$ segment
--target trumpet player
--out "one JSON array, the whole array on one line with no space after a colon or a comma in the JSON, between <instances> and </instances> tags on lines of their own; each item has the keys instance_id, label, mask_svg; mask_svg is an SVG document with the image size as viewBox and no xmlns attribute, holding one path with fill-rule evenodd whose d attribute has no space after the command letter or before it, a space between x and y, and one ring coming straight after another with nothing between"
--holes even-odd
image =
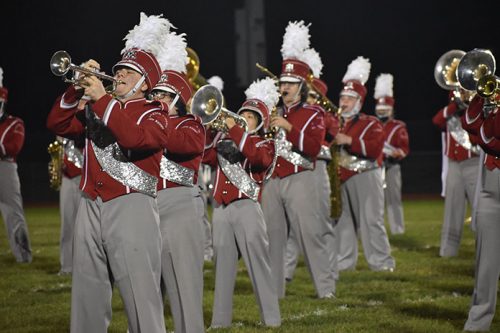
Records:
<instances>
[{"instance_id":1,"label":"trumpet player","mask_svg":"<svg viewBox=\"0 0 500 333\"><path fill-rule=\"evenodd\" d=\"M127 35L122 59L113 67L114 79L119 82L113 96L107 94L101 81L94 76L85 76L79 83L83 90L70 86L54 105L48 120L49 128L57 134L69 138L86 134L84 169L80 187L84 193L80 203L75 226L72 283L71 332L107 332L112 310L111 302L113 285L117 286L121 295L128 320L128 328L131 333L146 332L156 332L165 333L162 298L160 290L161 258L161 238L156 197L162 151L168 137L166 130L168 125L167 114L159 103L146 101L145 96L158 82L161 72L155 56L169 22L159 16L147 16L141 12L141 22ZM90 107L83 112L75 109L82 94L90 98ZM99 68L99 64L93 60L89 60L84 67Z\"/></svg>"},{"instance_id":2,"label":"trumpet player","mask_svg":"<svg viewBox=\"0 0 500 333\"><path fill-rule=\"evenodd\" d=\"M318 298L333 298L335 294L335 282L330 264L328 244L324 235L329 232L329 226L320 217L319 194L314 185L316 181L313 172L316 158L319 153L325 133L322 109L319 107L306 104L308 88L306 82L310 74L310 67L303 60L304 52L309 46L309 36L308 27L302 21L289 23L283 39L282 50L283 61L279 83L279 88L282 98L282 103L278 108L277 115L271 121L271 126L279 128L275 138L278 151L278 158L274 174L264 188L262 199L262 205L270 243L271 265L279 298L285 297L285 256L288 227L293 232L298 242L300 251L304 254L307 267L311 275Z\"/></svg>"},{"instance_id":3,"label":"trumpet player","mask_svg":"<svg viewBox=\"0 0 500 333\"><path fill-rule=\"evenodd\" d=\"M444 153L447 163L444 193L445 197L445 204L443 224L441 234L440 257L452 257L457 256L460 244L465 217L467 200L472 209L479 168L477 138L474 134L468 133L461 127L460 118L467 108L470 92L460 88L450 92L448 105L437 112L432 121L444 134Z\"/></svg>"},{"instance_id":4,"label":"trumpet player","mask_svg":"<svg viewBox=\"0 0 500 333\"><path fill-rule=\"evenodd\" d=\"M491 102L477 95L472 100L469 106L461 118L463 128L473 135L477 136L478 143L487 155L481 165L480 191L475 210L476 218L476 256L474 288L471 305L464 329L466 331L488 331L496 311L496 306L498 286L498 281L500 274L500 261L498 255L500 248L500 227L498 222L500 218L500 132L498 112L500 101L499 95Z\"/></svg>"},{"instance_id":5,"label":"trumpet player","mask_svg":"<svg viewBox=\"0 0 500 333\"><path fill-rule=\"evenodd\" d=\"M17 262L24 263L28 263L32 261L32 253L28 233L28 229L24 214L19 177L17 171L17 156L23 147L25 134L24 123L20 118L8 114L6 110L6 105L8 98L8 89L3 86L3 69L0 67L0 210L7 230L7 234L12 252Z\"/></svg>"},{"instance_id":6,"label":"trumpet player","mask_svg":"<svg viewBox=\"0 0 500 333\"><path fill-rule=\"evenodd\" d=\"M360 236L366 260L371 270L392 272L395 267L395 261L392 256L387 234L384 224L384 200L382 170L381 168L383 156L382 151L384 140L383 127L378 119L360 112L368 90L364 86L369 76L371 65L368 59L359 56L349 65L343 80L343 88L341 92L339 105L342 110L341 116L345 124L335 138L335 143L342 146L339 159L341 179L342 205L342 214L334 230L336 239L339 243L338 270L353 270L356 266L358 254L358 236Z\"/></svg>"},{"instance_id":7,"label":"trumpet player","mask_svg":"<svg viewBox=\"0 0 500 333\"><path fill-rule=\"evenodd\" d=\"M203 220L204 205L200 190L197 185L199 169L204 152L205 140L205 130L200 117L187 113L186 106L192 95L192 89L185 74L187 61L186 42L183 34L177 34L171 30L165 39L158 59L163 71L159 81L152 90L152 98L168 105L169 121L166 130L168 137L161 163L157 197L160 219L160 229L163 242L162 249L162 286L166 289L176 333L197 333L204 332L203 308L203 274L205 231Z\"/></svg>"},{"instance_id":8,"label":"trumpet player","mask_svg":"<svg viewBox=\"0 0 500 333\"><path fill-rule=\"evenodd\" d=\"M245 91L247 98L237 113L245 118L248 128L248 133L230 117L226 117L225 124L229 132L218 137L213 148L206 151L205 162L217 168L214 190L214 198L217 204L213 212L213 240L215 268L215 291L211 328L230 327L232 320L232 301L237 271L238 254L240 253L246 265L260 311L261 321L267 326L278 327L281 323L278 299L272 278L269 254L269 243L263 214L259 203L262 186L274 167L276 151L272 140L264 140L264 131L269 124L269 110L274 107L279 98L275 82L269 78L255 82Z\"/></svg>"},{"instance_id":9,"label":"trumpet player","mask_svg":"<svg viewBox=\"0 0 500 333\"><path fill-rule=\"evenodd\" d=\"M383 147L385 174L385 187L384 191L385 203L387 210L387 216L390 228L392 234L403 234L405 230L401 191L402 184L400 163L409 153L409 139L406 124L403 122L394 118L393 78L392 74L380 74L376 81L374 97L376 101L375 114L383 124L384 138L384 149Z\"/></svg>"}]
</instances>

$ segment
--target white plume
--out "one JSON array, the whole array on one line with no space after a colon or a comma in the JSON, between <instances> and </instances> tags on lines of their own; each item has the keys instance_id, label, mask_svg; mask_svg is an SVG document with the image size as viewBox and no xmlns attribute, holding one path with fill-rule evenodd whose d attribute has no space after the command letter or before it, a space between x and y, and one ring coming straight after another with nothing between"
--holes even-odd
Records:
<instances>
[{"instance_id":1,"label":"white plume","mask_svg":"<svg viewBox=\"0 0 500 333\"><path fill-rule=\"evenodd\" d=\"M343 81L344 82L351 80L355 80L359 81L364 85L367 81L369 77L371 66L370 60L361 56L359 56L349 64L347 71L344 76Z\"/></svg>"},{"instance_id":2,"label":"white plume","mask_svg":"<svg viewBox=\"0 0 500 333\"><path fill-rule=\"evenodd\" d=\"M374 96L375 99L380 99L378 98L389 96L389 97L393 97L393 75L389 74L381 74L377 77L376 82Z\"/></svg>"},{"instance_id":3,"label":"white plume","mask_svg":"<svg viewBox=\"0 0 500 333\"><path fill-rule=\"evenodd\" d=\"M298 59L306 63L311 69L313 74L315 78L320 78L320 77L322 73L323 65L320 55L314 48L310 48L310 49L305 50L302 55L302 56Z\"/></svg>"},{"instance_id":4,"label":"white plume","mask_svg":"<svg viewBox=\"0 0 500 333\"><path fill-rule=\"evenodd\" d=\"M271 110L278 103L279 99L279 95L278 88L276 84L276 81L271 78L267 77L262 79L254 81L246 90L245 93L247 99L257 99L265 103L269 110Z\"/></svg>"},{"instance_id":5,"label":"white plume","mask_svg":"<svg viewBox=\"0 0 500 333\"><path fill-rule=\"evenodd\" d=\"M2 68L0 66L0 87L3 87L3 73L4 73Z\"/></svg>"},{"instance_id":6,"label":"white plume","mask_svg":"<svg viewBox=\"0 0 500 333\"><path fill-rule=\"evenodd\" d=\"M291 20L286 28L285 33L283 37L283 43L281 49L283 59L299 59L304 51L309 48L310 44L310 40L309 29L310 24L306 25L305 26L304 21L299 21L291 22Z\"/></svg>"},{"instance_id":7,"label":"white plume","mask_svg":"<svg viewBox=\"0 0 500 333\"><path fill-rule=\"evenodd\" d=\"M156 16L154 15L148 16L142 12L140 14L140 23L127 33L124 39L126 41L125 48L120 52L124 54L126 50L133 48L138 48L151 53L156 56L158 53L161 43L164 37L169 31L172 26L170 22L161 15Z\"/></svg>"},{"instance_id":8,"label":"white plume","mask_svg":"<svg viewBox=\"0 0 500 333\"><path fill-rule=\"evenodd\" d=\"M209 84L217 88L221 91L223 91L224 86L224 82L221 77L217 76L212 76L207 80L208 84Z\"/></svg>"},{"instance_id":9,"label":"white plume","mask_svg":"<svg viewBox=\"0 0 500 333\"><path fill-rule=\"evenodd\" d=\"M178 34L174 32L169 32L165 37L161 45L159 54L157 55L157 59L161 67L162 71L169 70L178 71L176 72L185 73L186 71L186 66L189 61L187 51L186 52L187 43L185 39L186 34Z\"/></svg>"}]
</instances>

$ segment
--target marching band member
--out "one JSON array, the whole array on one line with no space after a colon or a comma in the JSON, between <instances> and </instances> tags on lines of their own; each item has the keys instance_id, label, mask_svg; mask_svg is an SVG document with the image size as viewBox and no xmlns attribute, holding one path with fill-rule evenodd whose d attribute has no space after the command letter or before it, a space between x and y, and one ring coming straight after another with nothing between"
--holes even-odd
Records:
<instances>
[{"instance_id":1,"label":"marching band member","mask_svg":"<svg viewBox=\"0 0 500 333\"><path fill-rule=\"evenodd\" d=\"M203 221L204 207L199 187L197 186L198 172L203 155L205 143L205 130L200 118L191 114L187 114L186 106L192 95L192 89L185 75L187 59L186 42L183 35L170 32L166 37L158 57L163 72L158 83L153 89L152 94L153 98L168 105L169 119L167 131L168 139L164 154L161 161L160 178L158 185L158 205L160 217L160 228L163 242L162 251L162 279L168 295L176 333L195 333L204 332L203 307L203 272L205 232Z\"/></svg>"},{"instance_id":2,"label":"marching band member","mask_svg":"<svg viewBox=\"0 0 500 333\"><path fill-rule=\"evenodd\" d=\"M59 196L59 202L61 222L60 247L60 262L61 266L59 274L62 275L67 274L71 274L73 266L73 250L74 228L79 204L83 193L79 187L81 180L81 175L84 157L83 156L84 138L81 137L75 140L62 139L64 152L63 171L62 179ZM86 101L82 99L77 107L78 110L83 110Z\"/></svg>"},{"instance_id":3,"label":"marching band member","mask_svg":"<svg viewBox=\"0 0 500 333\"><path fill-rule=\"evenodd\" d=\"M317 157L316 164L313 172L315 176L315 187L320 191L319 198L320 217L326 225L331 225L334 221L330 218L331 210L331 193L329 176L327 170L327 165L332 159L330 148L334 138L339 129L339 123L333 111L323 113L326 132L321 148L320 152ZM326 96L328 87L324 81L320 79L323 64L319 53L313 49L305 50L304 60L309 66L314 76L310 84L307 100L307 104L312 105L317 105L321 103L322 98ZM287 242L285 269L285 277L286 281L291 281L298 261L299 251L299 247L293 230L290 230ZM333 248L329 251L332 263L332 270L336 279L338 279L338 274L336 267L337 252L334 247L337 244L333 238L333 229L325 235L328 239L328 244Z\"/></svg>"},{"instance_id":4,"label":"marching band member","mask_svg":"<svg viewBox=\"0 0 500 333\"><path fill-rule=\"evenodd\" d=\"M283 39L282 52L283 60L280 80L280 91L283 103L278 109L278 115L272 118L271 126L280 128L275 136L278 153L278 160L273 176L263 189L262 206L269 236L271 261L278 297L284 297L285 293L284 281L285 255L287 236L287 223L295 235L309 271L319 298L330 298L335 296L335 282L331 268L328 243L324 235L329 232L329 227L320 217L319 194L315 186L316 181L312 171L325 134L323 119L323 112L319 106L313 106L305 104L308 90L306 82L310 74L310 67L301 60L305 50L309 48L309 32L303 21L289 23Z\"/></svg>"},{"instance_id":5,"label":"marching band member","mask_svg":"<svg viewBox=\"0 0 500 333\"><path fill-rule=\"evenodd\" d=\"M218 204L213 211L213 240L216 274L213 312L211 328L230 327L232 319L232 300L237 270L238 254L242 256L248 271L260 310L261 321L267 326L280 326L281 322L278 299L272 278L269 255L269 244L263 214L259 203L261 187L274 166L275 158L275 150L273 142L263 138L264 130L269 124L269 110L275 106L279 98L275 81L268 78L253 83L246 91L247 99L237 113L246 119L248 126L248 132L238 125L233 118L227 117L225 123L228 129L227 135L218 136L214 147L206 152L205 161L218 169L214 186L214 199Z\"/></svg>"},{"instance_id":6,"label":"marching band member","mask_svg":"<svg viewBox=\"0 0 500 333\"><path fill-rule=\"evenodd\" d=\"M441 235L440 256L445 257L457 256L461 238L465 218L466 208L466 199L473 207L473 201L479 168L478 149L475 145L478 139L473 135L468 135L461 125L460 118L467 107L468 94L464 89L460 89L460 94L456 94L450 93L451 99L449 104L440 110L433 118L433 123L443 131L445 132L445 147L444 152L447 158L448 163L445 186L445 207L443 225Z\"/></svg>"},{"instance_id":7,"label":"marching band member","mask_svg":"<svg viewBox=\"0 0 500 333\"><path fill-rule=\"evenodd\" d=\"M474 97L461 119L463 128L473 135L477 137L477 141L486 154L482 169L482 176L478 185L481 189L475 210L476 218L476 259L474 291L467 321L464 328L465 331L486 331L490 328L495 312L500 271L500 260L498 254L500 250L500 223L500 173L500 119L498 115L500 99L498 95L495 103L487 103L479 96Z\"/></svg>"},{"instance_id":8,"label":"marching band member","mask_svg":"<svg viewBox=\"0 0 500 333\"><path fill-rule=\"evenodd\" d=\"M387 216L392 234L403 234L405 230L403 209L401 195L401 191L402 183L400 162L409 154L409 141L407 129L405 123L399 120L394 119L393 75L389 74L381 74L377 77L374 96L376 102L375 113L377 117L383 124L384 138L384 146L383 151L384 155L385 177L385 182L386 186L384 191L385 203L387 210Z\"/></svg>"},{"instance_id":9,"label":"marching band member","mask_svg":"<svg viewBox=\"0 0 500 333\"><path fill-rule=\"evenodd\" d=\"M3 85L3 69L0 67L0 210L7 230L7 234L12 252L17 262L28 263L32 261L32 253L28 233L28 229L24 214L21 192L16 160L19 153L23 146L25 135L24 123L20 118L9 115L6 111L5 107L8 97L8 90Z\"/></svg>"},{"instance_id":10,"label":"marching band member","mask_svg":"<svg viewBox=\"0 0 500 333\"><path fill-rule=\"evenodd\" d=\"M71 332L107 332L112 312L111 302L113 285L117 286L123 299L130 332L165 332L162 301L160 289L161 260L161 238L156 194L162 153L161 147L166 145L168 120L161 104L148 102L144 97L158 81L161 73L159 65L154 55L161 41L167 21L158 16L147 16L141 12L141 23L127 34L123 57L113 68L117 84L113 96L107 94L101 81L94 76L86 76L78 83L85 88L77 91L73 85L58 99L49 116L48 123L50 129L58 135L71 138L86 133L84 169L80 187L84 193L79 208L75 227L72 289ZM75 109L83 93L90 98L91 107L83 112ZM90 59L84 67L98 69L100 64Z\"/></svg>"},{"instance_id":11,"label":"marching band member","mask_svg":"<svg viewBox=\"0 0 500 333\"><path fill-rule=\"evenodd\" d=\"M337 135L335 139L336 144L345 146L340 150L340 169L342 185L342 214L335 228L336 238L339 244L338 270L355 269L358 253L357 236L360 235L366 259L371 270L378 271L393 271L396 263L390 253L390 247L386 230L384 224L384 200L382 170L381 168L383 156L382 151L384 141L383 126L377 118L360 113L367 92L364 85L368 78L371 65L367 58L359 57L349 65L343 80L343 89L340 94L340 106L344 123L342 130Z\"/></svg>"}]
</instances>

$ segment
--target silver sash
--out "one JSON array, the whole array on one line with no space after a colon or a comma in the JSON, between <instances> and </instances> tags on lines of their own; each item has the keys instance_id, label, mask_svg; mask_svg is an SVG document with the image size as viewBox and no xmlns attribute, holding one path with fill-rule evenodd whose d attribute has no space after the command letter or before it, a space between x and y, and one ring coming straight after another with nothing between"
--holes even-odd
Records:
<instances>
[{"instance_id":1,"label":"silver sash","mask_svg":"<svg viewBox=\"0 0 500 333\"><path fill-rule=\"evenodd\" d=\"M305 169L312 170L314 169L314 164L312 162L296 152L292 151L292 143L286 140L286 135L285 130L281 129L277 133L275 141L277 154L277 155L283 158L294 165L299 166Z\"/></svg>"},{"instance_id":2,"label":"silver sash","mask_svg":"<svg viewBox=\"0 0 500 333\"><path fill-rule=\"evenodd\" d=\"M339 165L349 170L359 173L374 169L379 167L377 161L374 161L349 154L346 150L342 148L339 155Z\"/></svg>"},{"instance_id":3,"label":"silver sash","mask_svg":"<svg viewBox=\"0 0 500 333\"><path fill-rule=\"evenodd\" d=\"M64 150L66 154L68 161L72 162L76 167L81 169L83 165L83 155L81 151L76 147L74 141L72 140L63 140L64 146Z\"/></svg>"},{"instance_id":4,"label":"silver sash","mask_svg":"<svg viewBox=\"0 0 500 333\"><path fill-rule=\"evenodd\" d=\"M322 145L319 153L317 157L319 159L325 160L329 161L332 160L332 156L331 152L330 147L323 145Z\"/></svg>"},{"instance_id":5,"label":"silver sash","mask_svg":"<svg viewBox=\"0 0 500 333\"><path fill-rule=\"evenodd\" d=\"M259 185L252 179L242 167L240 162L232 164L222 156L219 154L217 154L218 161L221 168L224 174L232 184L248 197L256 202L258 201L260 189Z\"/></svg>"},{"instance_id":6,"label":"silver sash","mask_svg":"<svg viewBox=\"0 0 500 333\"><path fill-rule=\"evenodd\" d=\"M154 197L157 197L157 178L143 170L131 162L128 162L120 148L116 142L107 146L103 149L100 148L91 140L92 147L99 163L103 170L114 179L122 184L131 188L138 192Z\"/></svg>"},{"instance_id":7,"label":"silver sash","mask_svg":"<svg viewBox=\"0 0 500 333\"><path fill-rule=\"evenodd\" d=\"M479 147L471 143L468 133L463 129L459 118L454 116L447 119L447 129L455 141L459 144L465 149L470 151L476 154L479 154Z\"/></svg>"},{"instance_id":8,"label":"silver sash","mask_svg":"<svg viewBox=\"0 0 500 333\"><path fill-rule=\"evenodd\" d=\"M168 159L163 155L160 162L160 176L168 180L177 184L185 186L192 187L194 182L194 171L175 162Z\"/></svg>"}]
</instances>

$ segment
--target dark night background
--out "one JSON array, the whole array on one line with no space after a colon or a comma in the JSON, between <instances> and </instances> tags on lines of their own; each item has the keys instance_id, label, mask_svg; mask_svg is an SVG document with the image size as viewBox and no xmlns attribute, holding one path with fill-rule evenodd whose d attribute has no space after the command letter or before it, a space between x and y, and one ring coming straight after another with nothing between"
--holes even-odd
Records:
<instances>
[{"instance_id":1,"label":"dark night background","mask_svg":"<svg viewBox=\"0 0 500 333\"><path fill-rule=\"evenodd\" d=\"M434 63L445 52L451 49L471 50L476 47L489 48L498 57L500 53L498 34L498 1L368 1L303 1L289 0L285 1L263 1L264 14L259 23L263 24L265 41L261 46L265 51L265 58L261 62L274 72L279 73L281 61L280 49L284 30L289 20L303 20L310 23L311 44L321 55L324 63L323 78L329 85L329 97L336 103L341 80L350 61L359 55L367 56L372 62L371 76L367 84L369 92L364 112L373 113L373 89L376 76L387 71L395 76L396 116L407 123L410 135L412 153L403 164L404 192L408 194L437 194L440 190L440 133L431 123L432 116L447 103L447 92L437 86L433 76ZM26 125L26 142L18 161L24 199L29 202L54 200L58 195L48 189L47 165L48 159L47 146L55 138L45 127L46 117L54 101L67 85L51 73L48 66L51 55L61 49L68 51L77 65L90 58L96 59L108 74L124 45L122 39L139 20L140 10L149 15L163 13L180 31L187 34L188 45L197 51L201 61L201 73L206 77L219 74L225 81L224 92L229 109L236 109L244 98L243 91L250 82L239 82L237 74L236 44L241 37L236 32L235 10L249 5L243 1L120 1L92 1L15 1L3 2L0 14L0 28L1 40L0 65L4 70L4 86L9 89L8 111L24 120Z\"/></svg>"}]
</instances>

